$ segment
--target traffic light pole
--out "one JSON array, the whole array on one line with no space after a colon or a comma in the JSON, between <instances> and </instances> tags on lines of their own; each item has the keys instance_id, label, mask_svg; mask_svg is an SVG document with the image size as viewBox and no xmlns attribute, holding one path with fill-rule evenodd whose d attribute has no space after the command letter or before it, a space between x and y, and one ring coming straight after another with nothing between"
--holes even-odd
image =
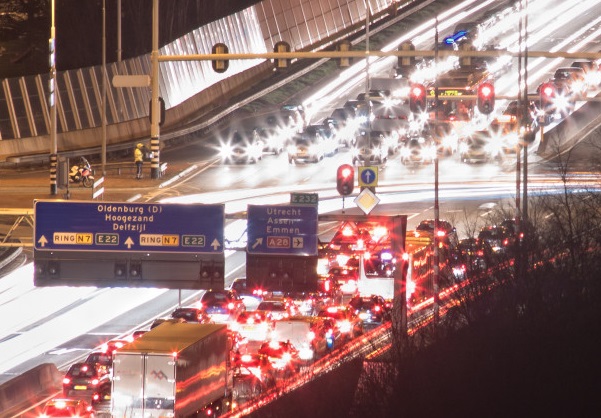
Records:
<instances>
[{"instance_id":1,"label":"traffic light pole","mask_svg":"<svg viewBox=\"0 0 601 418\"><path fill-rule=\"evenodd\" d=\"M433 273L433 299L434 319L437 323L439 319L439 252L438 239L439 217L439 171L438 156L436 152L434 160L434 216L435 220L434 225L434 252L433 256L434 260ZM435 66L437 69L438 63L438 16L435 17ZM438 103L438 82L436 77L435 82L435 119L438 115L438 111L437 107Z\"/></svg>"},{"instance_id":2,"label":"traffic light pole","mask_svg":"<svg viewBox=\"0 0 601 418\"><path fill-rule=\"evenodd\" d=\"M158 32L159 16L159 0L153 0L152 21L152 42L151 65L152 76L151 77L151 89L152 93L150 110L151 114L150 147L152 153L151 164L151 179L157 179L161 176L159 167L160 159L159 132L160 112L159 89L159 36Z\"/></svg>"}]
</instances>

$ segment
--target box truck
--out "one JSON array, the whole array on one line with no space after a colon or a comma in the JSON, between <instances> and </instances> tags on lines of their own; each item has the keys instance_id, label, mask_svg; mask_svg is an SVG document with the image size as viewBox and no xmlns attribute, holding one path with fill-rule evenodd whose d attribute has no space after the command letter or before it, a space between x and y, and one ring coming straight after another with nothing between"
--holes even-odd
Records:
<instances>
[{"instance_id":1,"label":"box truck","mask_svg":"<svg viewBox=\"0 0 601 418\"><path fill-rule=\"evenodd\" d=\"M132 417L147 418L182 418L195 416L200 413L218 415L227 411L231 402L232 378L229 372L229 355L230 350L226 324L171 323L167 322L158 326L117 351L113 355L113 372L111 404L111 413L113 417L126 418Z\"/></svg>"}]
</instances>

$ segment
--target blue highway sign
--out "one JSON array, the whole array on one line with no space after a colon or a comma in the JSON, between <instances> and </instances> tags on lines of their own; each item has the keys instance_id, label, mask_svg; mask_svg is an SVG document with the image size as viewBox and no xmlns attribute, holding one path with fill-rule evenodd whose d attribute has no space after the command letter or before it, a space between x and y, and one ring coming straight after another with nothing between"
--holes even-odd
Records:
<instances>
[{"instance_id":1,"label":"blue highway sign","mask_svg":"<svg viewBox=\"0 0 601 418\"><path fill-rule=\"evenodd\" d=\"M40 201L35 201L34 206L35 225L34 238L35 251L94 251L196 253L223 254L225 213L223 205L181 204L156 204L108 202Z\"/></svg>"},{"instance_id":2,"label":"blue highway sign","mask_svg":"<svg viewBox=\"0 0 601 418\"><path fill-rule=\"evenodd\" d=\"M317 251L318 216L317 207L304 205L270 206L248 205L247 252L255 254L316 255Z\"/></svg>"}]
</instances>

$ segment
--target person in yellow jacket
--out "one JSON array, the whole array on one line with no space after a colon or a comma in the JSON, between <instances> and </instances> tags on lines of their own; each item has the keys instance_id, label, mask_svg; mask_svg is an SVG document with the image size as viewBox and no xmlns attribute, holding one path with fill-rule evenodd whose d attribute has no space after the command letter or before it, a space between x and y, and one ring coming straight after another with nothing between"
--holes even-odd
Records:
<instances>
[{"instance_id":1,"label":"person in yellow jacket","mask_svg":"<svg viewBox=\"0 0 601 418\"><path fill-rule=\"evenodd\" d=\"M134 151L134 161L136 165L137 173L136 171L136 176L137 180L142 178L143 156L143 145L142 143L138 143Z\"/></svg>"}]
</instances>

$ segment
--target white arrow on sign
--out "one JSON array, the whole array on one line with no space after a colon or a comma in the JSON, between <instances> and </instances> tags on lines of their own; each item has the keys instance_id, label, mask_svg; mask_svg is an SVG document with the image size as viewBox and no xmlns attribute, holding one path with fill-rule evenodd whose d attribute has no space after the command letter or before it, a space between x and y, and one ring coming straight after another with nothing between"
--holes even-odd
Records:
<instances>
[{"instance_id":1,"label":"white arrow on sign","mask_svg":"<svg viewBox=\"0 0 601 418\"><path fill-rule=\"evenodd\" d=\"M263 240L263 238L257 238L253 244L252 247L252 249L254 249L258 246L262 244Z\"/></svg>"},{"instance_id":2,"label":"white arrow on sign","mask_svg":"<svg viewBox=\"0 0 601 418\"><path fill-rule=\"evenodd\" d=\"M128 237L125 242L125 245L129 248L127 249L132 249L130 248L134 245L134 241L130 238L132 237Z\"/></svg>"},{"instance_id":3,"label":"white arrow on sign","mask_svg":"<svg viewBox=\"0 0 601 418\"><path fill-rule=\"evenodd\" d=\"M38 241L38 243L42 246L40 247L45 247L45 246L48 242L44 235L42 235Z\"/></svg>"},{"instance_id":4,"label":"white arrow on sign","mask_svg":"<svg viewBox=\"0 0 601 418\"><path fill-rule=\"evenodd\" d=\"M211 244L211 245L215 251L216 250L221 246L221 245L217 239L214 239Z\"/></svg>"}]
</instances>

